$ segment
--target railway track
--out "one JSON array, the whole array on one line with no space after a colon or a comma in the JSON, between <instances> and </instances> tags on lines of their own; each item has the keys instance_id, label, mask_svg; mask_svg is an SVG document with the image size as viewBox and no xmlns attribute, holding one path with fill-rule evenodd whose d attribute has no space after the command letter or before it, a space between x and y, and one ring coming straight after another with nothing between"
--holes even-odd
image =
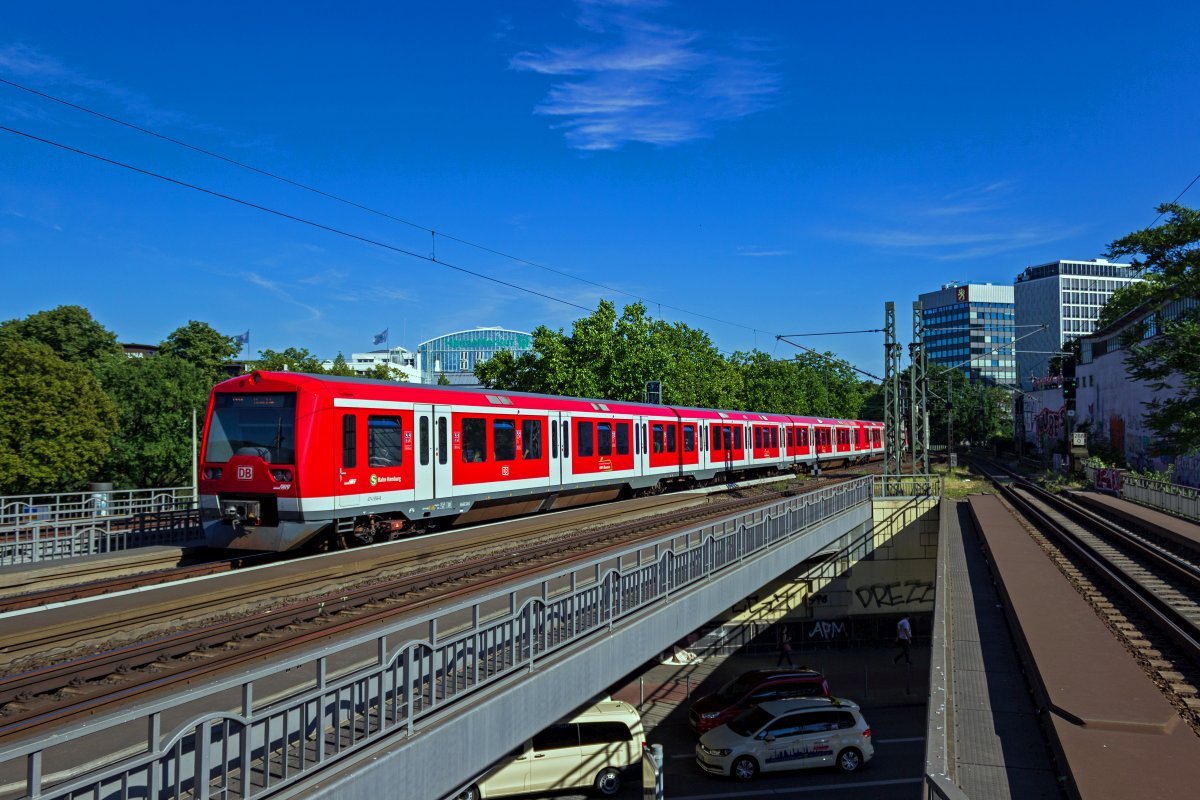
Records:
<instances>
[{"instance_id":1,"label":"railway track","mask_svg":"<svg viewBox=\"0 0 1200 800\"><path fill-rule=\"evenodd\" d=\"M471 594L609 549L709 519L745 513L796 490L792 487L745 497L692 500L691 505L601 527L600 520L620 514L617 508L581 509L553 517L536 517L295 561L117 596L101 597L64 607L0 615L0 670L6 663L8 675L0 679L0 738L35 735L105 707L168 691L219 671L269 658L287 649L385 624L462 594ZM154 637L137 641L120 641L131 630ZM674 495L658 499L660 508L685 502ZM560 532L569 516L573 532ZM821 484L808 480L805 489ZM197 604L206 612L195 616Z\"/></svg>"},{"instance_id":2,"label":"railway track","mask_svg":"<svg viewBox=\"0 0 1200 800\"><path fill-rule=\"evenodd\" d=\"M1200 685L1200 554L1143 532L1133 532L1069 499L1047 492L1004 468L978 460L975 465L997 485L1001 498L1025 520L1031 535L1122 644L1194 730L1200 736L1200 703L1196 687Z\"/></svg>"}]
</instances>

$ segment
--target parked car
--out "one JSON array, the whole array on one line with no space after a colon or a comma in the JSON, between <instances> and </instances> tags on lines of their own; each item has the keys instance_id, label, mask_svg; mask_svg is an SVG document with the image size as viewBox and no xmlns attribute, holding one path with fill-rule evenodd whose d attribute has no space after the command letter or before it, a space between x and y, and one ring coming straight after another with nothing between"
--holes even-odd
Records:
<instances>
[{"instance_id":1,"label":"parked car","mask_svg":"<svg viewBox=\"0 0 1200 800\"><path fill-rule=\"evenodd\" d=\"M803 667L789 668L760 669L747 672L728 682L717 692L704 696L695 701L689 710L689 724L698 735L734 719L744 712L765 702L806 697L826 696L830 694L827 681L820 672Z\"/></svg>"},{"instance_id":2,"label":"parked car","mask_svg":"<svg viewBox=\"0 0 1200 800\"><path fill-rule=\"evenodd\" d=\"M873 757L871 731L857 703L829 696L764 703L730 722L704 734L696 745L695 756L700 768L713 774L726 775L745 781L751 780L761 771L781 771L835 765L844 772L854 772Z\"/></svg>"},{"instance_id":3,"label":"parked car","mask_svg":"<svg viewBox=\"0 0 1200 800\"><path fill-rule=\"evenodd\" d=\"M568 720L552 725L525 742L458 796L462 800L508 797L519 794L591 787L598 796L610 797L618 794L625 779L638 774L644 743L644 731L638 711L627 702L607 700L599 702Z\"/></svg>"}]
</instances>

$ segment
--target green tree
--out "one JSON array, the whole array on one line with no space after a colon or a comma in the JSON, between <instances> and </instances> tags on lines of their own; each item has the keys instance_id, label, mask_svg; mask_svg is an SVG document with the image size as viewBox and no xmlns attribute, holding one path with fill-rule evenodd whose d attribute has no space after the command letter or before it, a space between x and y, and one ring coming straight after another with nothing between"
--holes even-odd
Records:
<instances>
[{"instance_id":1,"label":"green tree","mask_svg":"<svg viewBox=\"0 0 1200 800\"><path fill-rule=\"evenodd\" d=\"M73 363L89 364L123 352L115 335L94 319L87 310L79 306L67 305L50 310L37 312L21 320L11 320L0 324L0 336L14 336L20 339L39 342L48 346L63 360Z\"/></svg>"},{"instance_id":2,"label":"green tree","mask_svg":"<svg viewBox=\"0 0 1200 800\"><path fill-rule=\"evenodd\" d=\"M109 359L96 367L100 383L117 404L120 428L113 437L104 470L105 475L121 488L134 488L190 484L192 464L192 415L194 409L202 426L212 377L200 365L169 355L140 359Z\"/></svg>"},{"instance_id":3,"label":"green tree","mask_svg":"<svg viewBox=\"0 0 1200 800\"><path fill-rule=\"evenodd\" d=\"M240 344L232 337L220 333L206 323L190 320L188 324L173 331L159 346L159 356L172 356L195 365L214 384L224 378L227 365L240 351Z\"/></svg>"},{"instance_id":4,"label":"green tree","mask_svg":"<svg viewBox=\"0 0 1200 800\"><path fill-rule=\"evenodd\" d=\"M328 369L328 374L336 376L351 377L357 375L349 366L342 353L339 352L333 361L332 366Z\"/></svg>"},{"instance_id":5,"label":"green tree","mask_svg":"<svg viewBox=\"0 0 1200 800\"><path fill-rule=\"evenodd\" d=\"M0 494L14 494L74 491L100 476L99 469L109 451L111 438L117 427L117 414L113 403L86 365L66 362L48 345L35 341L24 341L10 335L1 335L0 340L0 363L5 367L0 373Z\"/></svg>"},{"instance_id":6,"label":"green tree","mask_svg":"<svg viewBox=\"0 0 1200 800\"><path fill-rule=\"evenodd\" d=\"M264 350L259 352L260 358L252 364L254 369L269 371L288 371L315 374L324 374L322 362L305 348L288 348L282 351Z\"/></svg>"},{"instance_id":7,"label":"green tree","mask_svg":"<svg viewBox=\"0 0 1200 800\"><path fill-rule=\"evenodd\" d=\"M1135 331L1133 339L1137 344L1127 349L1126 366L1130 376L1149 385L1162 394L1146 406L1145 422L1157 434L1156 451L1165 454L1190 453L1200 449L1200 308L1194 308L1172 321L1160 322L1158 335L1141 341L1142 330ZM1173 301L1200 298L1200 212L1175 204L1163 204L1156 209L1166 218L1161 224L1132 233L1111 243L1107 255L1111 258L1134 257L1130 264L1146 278L1145 297L1148 308L1157 308Z\"/></svg>"}]
</instances>

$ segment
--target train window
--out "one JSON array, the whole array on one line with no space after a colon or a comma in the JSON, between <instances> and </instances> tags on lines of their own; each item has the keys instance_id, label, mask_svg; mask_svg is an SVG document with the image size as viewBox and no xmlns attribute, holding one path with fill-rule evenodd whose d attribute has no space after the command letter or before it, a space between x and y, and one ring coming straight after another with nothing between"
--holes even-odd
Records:
<instances>
[{"instance_id":1,"label":"train window","mask_svg":"<svg viewBox=\"0 0 1200 800\"><path fill-rule=\"evenodd\" d=\"M696 451L696 438L694 426L688 425L683 426L683 451L689 453Z\"/></svg>"},{"instance_id":2,"label":"train window","mask_svg":"<svg viewBox=\"0 0 1200 800\"><path fill-rule=\"evenodd\" d=\"M741 425L733 427L733 448L736 450L743 450L743 430Z\"/></svg>"},{"instance_id":3,"label":"train window","mask_svg":"<svg viewBox=\"0 0 1200 800\"><path fill-rule=\"evenodd\" d=\"M643 422L641 425L641 430L642 448L644 453L649 454L650 450L647 430L648 431L647 423Z\"/></svg>"},{"instance_id":4,"label":"train window","mask_svg":"<svg viewBox=\"0 0 1200 800\"><path fill-rule=\"evenodd\" d=\"M592 422L578 421L576 428L576 447L577 455L581 457L590 457L594 455L594 430Z\"/></svg>"},{"instance_id":5,"label":"train window","mask_svg":"<svg viewBox=\"0 0 1200 800\"><path fill-rule=\"evenodd\" d=\"M770 436L771 442L770 447L776 449L779 447L779 433L777 427L772 427L770 430Z\"/></svg>"},{"instance_id":6,"label":"train window","mask_svg":"<svg viewBox=\"0 0 1200 800\"><path fill-rule=\"evenodd\" d=\"M443 465L447 463L448 457L447 426L447 421L445 417L440 417L437 422L437 441L438 463Z\"/></svg>"},{"instance_id":7,"label":"train window","mask_svg":"<svg viewBox=\"0 0 1200 800\"><path fill-rule=\"evenodd\" d=\"M569 425L565 420L562 424L562 456L565 458L570 456L570 448Z\"/></svg>"},{"instance_id":8,"label":"train window","mask_svg":"<svg viewBox=\"0 0 1200 800\"><path fill-rule=\"evenodd\" d=\"M612 452L612 424L608 422L598 422L597 427L596 452L600 456L611 456Z\"/></svg>"},{"instance_id":9,"label":"train window","mask_svg":"<svg viewBox=\"0 0 1200 800\"><path fill-rule=\"evenodd\" d=\"M399 416L368 416L368 462L370 467L393 467L401 465L403 449L402 422Z\"/></svg>"},{"instance_id":10,"label":"train window","mask_svg":"<svg viewBox=\"0 0 1200 800\"><path fill-rule=\"evenodd\" d=\"M514 419L495 419L493 423L493 455L496 461L512 461L516 459L516 428Z\"/></svg>"},{"instance_id":11,"label":"train window","mask_svg":"<svg viewBox=\"0 0 1200 800\"><path fill-rule=\"evenodd\" d=\"M342 429L343 453L343 468L347 469L356 467L356 418L353 414L348 414L343 417Z\"/></svg>"},{"instance_id":12,"label":"train window","mask_svg":"<svg viewBox=\"0 0 1200 800\"><path fill-rule=\"evenodd\" d=\"M462 458L465 463L477 463L486 461L486 420L479 418L462 418Z\"/></svg>"},{"instance_id":13,"label":"train window","mask_svg":"<svg viewBox=\"0 0 1200 800\"><path fill-rule=\"evenodd\" d=\"M677 446L677 428L675 424L671 424L666 430L667 438L667 452L676 452Z\"/></svg>"},{"instance_id":14,"label":"train window","mask_svg":"<svg viewBox=\"0 0 1200 800\"><path fill-rule=\"evenodd\" d=\"M551 422L549 427L551 432L551 457L557 458L558 454L558 425L553 422Z\"/></svg>"},{"instance_id":15,"label":"train window","mask_svg":"<svg viewBox=\"0 0 1200 800\"><path fill-rule=\"evenodd\" d=\"M629 448L629 423L617 423L615 426L616 440L616 453L619 455L628 455L630 451Z\"/></svg>"},{"instance_id":16,"label":"train window","mask_svg":"<svg viewBox=\"0 0 1200 800\"><path fill-rule=\"evenodd\" d=\"M713 426L711 441L712 446L711 449L715 451L719 451L724 449L724 446L722 438L722 428L719 426Z\"/></svg>"},{"instance_id":17,"label":"train window","mask_svg":"<svg viewBox=\"0 0 1200 800\"><path fill-rule=\"evenodd\" d=\"M786 430L786 446L789 448L793 447L793 430L790 426Z\"/></svg>"},{"instance_id":18,"label":"train window","mask_svg":"<svg viewBox=\"0 0 1200 800\"><path fill-rule=\"evenodd\" d=\"M760 449L763 447L762 437L763 429L757 426L753 427L754 439L754 449Z\"/></svg>"},{"instance_id":19,"label":"train window","mask_svg":"<svg viewBox=\"0 0 1200 800\"><path fill-rule=\"evenodd\" d=\"M654 424L651 428L652 453L660 453L664 452L665 445L664 428L663 424Z\"/></svg>"},{"instance_id":20,"label":"train window","mask_svg":"<svg viewBox=\"0 0 1200 800\"><path fill-rule=\"evenodd\" d=\"M429 433L429 417L421 416L419 423L419 440L420 462L421 466L428 465L430 461L429 452L430 438Z\"/></svg>"},{"instance_id":21,"label":"train window","mask_svg":"<svg viewBox=\"0 0 1200 800\"><path fill-rule=\"evenodd\" d=\"M526 460L540 460L542 456L542 420L522 420L521 430L522 448L522 458Z\"/></svg>"}]
</instances>

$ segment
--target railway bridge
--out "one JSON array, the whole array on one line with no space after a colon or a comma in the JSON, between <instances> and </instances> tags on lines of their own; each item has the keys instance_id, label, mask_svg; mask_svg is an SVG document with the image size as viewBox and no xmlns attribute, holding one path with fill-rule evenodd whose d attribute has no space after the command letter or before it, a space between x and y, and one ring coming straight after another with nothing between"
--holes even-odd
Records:
<instances>
[{"instance_id":1,"label":"railway bridge","mask_svg":"<svg viewBox=\"0 0 1200 800\"><path fill-rule=\"evenodd\" d=\"M35 741L7 735L0 748L3 796L64 797L181 796L201 798L389 796L400 783L407 797L447 797L523 739L587 701L578 688L610 685L774 579L820 553L839 552L844 563L868 557L905 523L937 504L937 479L915 478L863 478L778 500L751 512L704 524L477 594L356 637L325 641L258 666L158 696L148 691L135 702L99 708L84 721ZM453 770L446 769L447 753L453 753Z\"/></svg>"}]
</instances>

